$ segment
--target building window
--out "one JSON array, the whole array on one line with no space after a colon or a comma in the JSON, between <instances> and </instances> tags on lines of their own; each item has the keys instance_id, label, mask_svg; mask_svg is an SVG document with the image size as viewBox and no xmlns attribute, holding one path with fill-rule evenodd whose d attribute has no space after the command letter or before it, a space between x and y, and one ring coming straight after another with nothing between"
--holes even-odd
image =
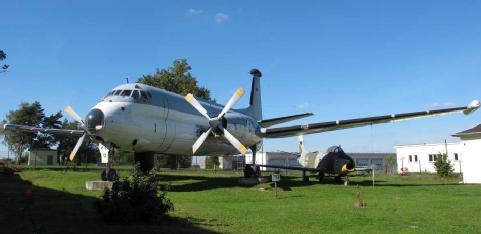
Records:
<instances>
[{"instance_id":1,"label":"building window","mask_svg":"<svg viewBox=\"0 0 481 234\"><path fill-rule=\"evenodd\" d=\"M454 160L456 161L460 160L459 159L458 153L454 153Z\"/></svg>"},{"instance_id":2,"label":"building window","mask_svg":"<svg viewBox=\"0 0 481 234\"><path fill-rule=\"evenodd\" d=\"M435 154L429 154L429 161L436 161L437 159L437 155Z\"/></svg>"},{"instance_id":3,"label":"building window","mask_svg":"<svg viewBox=\"0 0 481 234\"><path fill-rule=\"evenodd\" d=\"M412 155L409 155L409 162L412 162Z\"/></svg>"},{"instance_id":4,"label":"building window","mask_svg":"<svg viewBox=\"0 0 481 234\"><path fill-rule=\"evenodd\" d=\"M416 155L414 155L414 159L416 163L418 160L418 156Z\"/></svg>"}]
</instances>

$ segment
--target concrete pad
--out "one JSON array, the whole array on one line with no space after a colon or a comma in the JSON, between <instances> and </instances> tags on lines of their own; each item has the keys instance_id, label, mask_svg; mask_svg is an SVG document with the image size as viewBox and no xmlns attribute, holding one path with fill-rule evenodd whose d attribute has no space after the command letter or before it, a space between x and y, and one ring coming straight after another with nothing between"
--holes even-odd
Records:
<instances>
[{"instance_id":1,"label":"concrete pad","mask_svg":"<svg viewBox=\"0 0 481 234\"><path fill-rule=\"evenodd\" d=\"M110 190L112 187L113 182L111 181L87 181L85 185L87 190L90 191L97 190L104 191L106 188Z\"/></svg>"}]
</instances>

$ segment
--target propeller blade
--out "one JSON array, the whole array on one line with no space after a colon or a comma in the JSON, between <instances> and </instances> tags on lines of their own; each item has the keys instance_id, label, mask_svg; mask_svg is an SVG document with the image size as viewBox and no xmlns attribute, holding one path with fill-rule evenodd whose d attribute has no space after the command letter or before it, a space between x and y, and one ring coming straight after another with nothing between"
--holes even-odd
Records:
<instances>
[{"instance_id":1,"label":"propeller blade","mask_svg":"<svg viewBox=\"0 0 481 234\"><path fill-rule=\"evenodd\" d=\"M76 154L83 142L87 134L85 132L79 139L76 144L74 148L70 154L69 158L72 162L73 160L74 159Z\"/></svg>"},{"instance_id":2,"label":"propeller blade","mask_svg":"<svg viewBox=\"0 0 481 234\"><path fill-rule=\"evenodd\" d=\"M197 139L192 148L193 152L194 155L195 153L200 147L206 139L211 132L213 130L210 128L205 132Z\"/></svg>"},{"instance_id":3,"label":"propeller blade","mask_svg":"<svg viewBox=\"0 0 481 234\"><path fill-rule=\"evenodd\" d=\"M218 116L217 118L219 119L223 117L236 103L236 102L240 100L240 99L244 93L244 89L241 87L239 88L238 88L234 94L225 106L221 112Z\"/></svg>"},{"instance_id":4,"label":"propeller blade","mask_svg":"<svg viewBox=\"0 0 481 234\"><path fill-rule=\"evenodd\" d=\"M247 148L243 145L230 133L225 129L222 129L224 135L229 142L237 149L243 154L245 154L247 152Z\"/></svg>"},{"instance_id":5,"label":"propeller blade","mask_svg":"<svg viewBox=\"0 0 481 234\"><path fill-rule=\"evenodd\" d=\"M81 117L75 112L71 106L66 106L68 107L65 107L64 111L71 117L76 121L83 124L83 121Z\"/></svg>"},{"instance_id":6,"label":"propeller blade","mask_svg":"<svg viewBox=\"0 0 481 234\"><path fill-rule=\"evenodd\" d=\"M199 103L191 93L189 93L183 98L188 102L198 111L205 117L208 119L211 119L209 115L208 114L207 110Z\"/></svg>"}]
</instances>

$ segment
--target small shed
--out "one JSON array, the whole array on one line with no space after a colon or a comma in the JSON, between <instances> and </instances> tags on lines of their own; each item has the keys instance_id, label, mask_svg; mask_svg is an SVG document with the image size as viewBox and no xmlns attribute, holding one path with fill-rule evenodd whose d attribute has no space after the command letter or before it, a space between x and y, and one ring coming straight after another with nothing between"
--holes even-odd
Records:
<instances>
[{"instance_id":1,"label":"small shed","mask_svg":"<svg viewBox=\"0 0 481 234\"><path fill-rule=\"evenodd\" d=\"M481 124L472 128L458 133L452 136L460 137L463 153L462 151L463 165L463 183L481 183L481 171L478 169L481 164Z\"/></svg>"},{"instance_id":2,"label":"small shed","mask_svg":"<svg viewBox=\"0 0 481 234\"><path fill-rule=\"evenodd\" d=\"M45 165L52 165L56 163L57 155L57 150L47 149L35 149L29 151L28 161L28 165L30 166Z\"/></svg>"}]
</instances>

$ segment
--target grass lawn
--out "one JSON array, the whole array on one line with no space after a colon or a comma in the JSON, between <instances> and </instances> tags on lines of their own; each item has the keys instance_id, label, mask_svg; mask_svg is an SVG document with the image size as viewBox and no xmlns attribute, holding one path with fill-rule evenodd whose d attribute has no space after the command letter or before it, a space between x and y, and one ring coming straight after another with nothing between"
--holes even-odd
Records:
<instances>
[{"instance_id":1,"label":"grass lawn","mask_svg":"<svg viewBox=\"0 0 481 234\"><path fill-rule=\"evenodd\" d=\"M274 201L273 184L265 183L255 186L242 186L237 181L241 173L184 170L180 171L165 170L162 179L171 184L171 190L168 194L175 204L175 209L166 220L156 225L114 225L102 223L94 207L95 200L102 192L87 192L84 187L85 181L99 179L98 171L73 171L65 172L45 168L44 170L23 170L18 176L0 177L0 233L161 233L172 232L203 233L348 233L404 233L408 232L425 233L479 233L481 229L481 185L462 185L459 178L440 179L433 175L419 175L397 176L376 175L377 185L373 188L368 177L354 177L350 186L337 185L328 177L322 185L311 178L311 182L304 184L298 175L283 176L279 184L279 199ZM367 208L356 208L358 190L367 204ZM31 188L33 195L31 199L27 198L22 193ZM129 175L129 170L121 170L121 176Z\"/></svg>"}]
</instances>

